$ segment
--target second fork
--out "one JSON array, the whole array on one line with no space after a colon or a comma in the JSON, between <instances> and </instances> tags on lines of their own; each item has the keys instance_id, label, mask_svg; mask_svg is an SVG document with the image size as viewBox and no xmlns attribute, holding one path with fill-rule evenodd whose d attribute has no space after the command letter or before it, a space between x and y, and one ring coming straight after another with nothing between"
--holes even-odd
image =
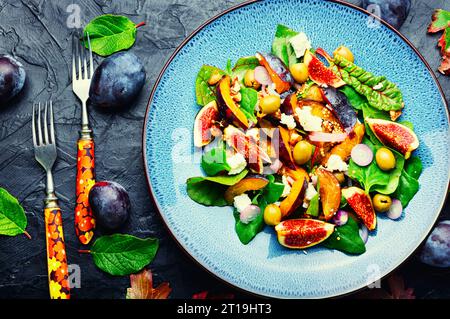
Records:
<instances>
[{"instance_id":1,"label":"second fork","mask_svg":"<svg viewBox=\"0 0 450 319\"><path fill-rule=\"evenodd\" d=\"M90 189L95 183L95 169L94 142L92 132L89 123L87 109L87 101L89 97L89 90L93 72L93 61L89 35L86 35L89 55L89 69L87 61L87 53L85 47L86 42L84 35L81 42L77 36L74 36L73 43L72 68L72 83L73 91L80 100L82 104L81 115L81 126L80 137L77 143L77 166L76 189L75 226L76 233L79 240L82 244L88 244L92 238L95 227L95 223L89 203L88 196Z\"/></svg>"}]
</instances>

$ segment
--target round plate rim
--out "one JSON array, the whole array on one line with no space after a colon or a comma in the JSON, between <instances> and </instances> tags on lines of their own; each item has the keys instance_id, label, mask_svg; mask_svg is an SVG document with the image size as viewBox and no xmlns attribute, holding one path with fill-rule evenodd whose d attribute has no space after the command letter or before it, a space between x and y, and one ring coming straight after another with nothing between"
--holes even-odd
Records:
<instances>
[{"instance_id":1,"label":"round plate rim","mask_svg":"<svg viewBox=\"0 0 450 319\"><path fill-rule=\"evenodd\" d=\"M142 156L147 183L153 203L157 209L158 213L171 236L186 255L210 274L224 283L245 292L256 296L265 297L275 297L242 288L215 273L199 260L190 254L188 250L175 235L170 228L165 217L161 212L161 208L155 196L151 182L148 168L147 151L146 130L149 120L149 112L156 91L164 74L171 63L185 45L189 43L192 38L207 26L219 18L229 13L241 8L265 0L249 0L233 6L219 13L206 21L198 27L186 38L180 44L165 63L156 80L153 87L147 104L142 132ZM355 5L341 0L325 0L352 8L376 19L392 31L411 48L424 64L436 85L440 93L445 110L447 121L450 125L450 120L449 107L443 90L433 70L427 61L410 40L409 40L399 31L382 19L366 10ZM429 229L425 232L416 248L410 252L397 264L381 274L377 280L380 280L391 273L412 256L413 253L419 248L421 244L427 237L436 223L441 212L448 197L448 190L441 203L438 212L435 217L434 222L430 225ZM347 295L363 289L366 286L364 286L349 289L340 293L321 296L321 298L329 298ZM450 186L450 165L447 172L447 191ZM277 296L279 299L283 296Z\"/></svg>"}]
</instances>

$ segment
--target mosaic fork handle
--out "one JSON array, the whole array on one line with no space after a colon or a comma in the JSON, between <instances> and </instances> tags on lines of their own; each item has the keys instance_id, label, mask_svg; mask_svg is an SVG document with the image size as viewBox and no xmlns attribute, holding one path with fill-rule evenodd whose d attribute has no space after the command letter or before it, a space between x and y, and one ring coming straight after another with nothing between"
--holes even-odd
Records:
<instances>
[{"instance_id":1,"label":"mosaic fork handle","mask_svg":"<svg viewBox=\"0 0 450 319\"><path fill-rule=\"evenodd\" d=\"M68 278L68 266L63 231L61 211L55 199L47 204L44 211L46 232L47 261L48 267L48 274L50 298L53 299L70 299L70 290Z\"/></svg>"},{"instance_id":2,"label":"mosaic fork handle","mask_svg":"<svg viewBox=\"0 0 450 319\"><path fill-rule=\"evenodd\" d=\"M82 135L77 144L78 151L77 156L77 166L76 189L75 225L76 234L82 244L88 244L92 238L95 227L95 220L92 214L88 199L89 192L91 188L95 183L95 167L94 146L94 142L91 136L84 136L82 131Z\"/></svg>"}]
</instances>

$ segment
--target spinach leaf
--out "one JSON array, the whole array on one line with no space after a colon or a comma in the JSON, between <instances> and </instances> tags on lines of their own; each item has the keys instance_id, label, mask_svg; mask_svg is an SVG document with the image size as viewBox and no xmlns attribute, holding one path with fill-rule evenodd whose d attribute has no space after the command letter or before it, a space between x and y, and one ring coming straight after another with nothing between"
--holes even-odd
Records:
<instances>
[{"instance_id":1,"label":"spinach leaf","mask_svg":"<svg viewBox=\"0 0 450 319\"><path fill-rule=\"evenodd\" d=\"M347 98L348 101L352 107L356 110L362 110L362 108L363 104L367 104L367 99L354 90L351 86L347 85L344 85L340 90Z\"/></svg>"},{"instance_id":2,"label":"spinach leaf","mask_svg":"<svg viewBox=\"0 0 450 319\"><path fill-rule=\"evenodd\" d=\"M317 193L311 200L305 214L311 216L318 217L319 215L319 193Z\"/></svg>"},{"instance_id":3,"label":"spinach leaf","mask_svg":"<svg viewBox=\"0 0 450 319\"><path fill-rule=\"evenodd\" d=\"M235 230L240 240L243 244L248 244L259 232L263 230L264 226L264 210L268 204L276 202L280 197L284 189L284 184L275 182L275 177L272 175L268 175L267 177L269 181L268 185L253 198L252 203L260 207L261 213L252 221L247 224L241 223L237 210L234 210L234 215L236 223L235 226Z\"/></svg>"},{"instance_id":4,"label":"spinach leaf","mask_svg":"<svg viewBox=\"0 0 450 319\"><path fill-rule=\"evenodd\" d=\"M414 124L412 122L408 121L401 121L397 123L401 124L414 131Z\"/></svg>"},{"instance_id":5,"label":"spinach leaf","mask_svg":"<svg viewBox=\"0 0 450 319\"><path fill-rule=\"evenodd\" d=\"M414 156L412 157L406 161L405 168L405 170L408 174L409 175L415 179L419 179L423 169L423 166L421 161L419 157Z\"/></svg>"},{"instance_id":6,"label":"spinach leaf","mask_svg":"<svg viewBox=\"0 0 450 319\"><path fill-rule=\"evenodd\" d=\"M257 205L261 208L261 213L252 221L247 224L242 223L240 220L240 215L235 208L234 215L236 223L235 226L235 230L237 234L240 241L245 245L249 243L264 227L264 213L265 206L261 205Z\"/></svg>"},{"instance_id":7,"label":"spinach leaf","mask_svg":"<svg viewBox=\"0 0 450 319\"><path fill-rule=\"evenodd\" d=\"M255 116L255 112L254 110L258 100L258 95L257 91L251 88L246 88L242 87L240 91L242 97L240 105L240 110L244 113L248 120L252 121L253 123L257 123L257 117Z\"/></svg>"},{"instance_id":8,"label":"spinach leaf","mask_svg":"<svg viewBox=\"0 0 450 319\"><path fill-rule=\"evenodd\" d=\"M272 44L272 53L283 61L288 67L294 64L298 61L294 50L292 46L289 41L290 39L299 33L283 25L278 25L276 32L275 37Z\"/></svg>"},{"instance_id":9,"label":"spinach leaf","mask_svg":"<svg viewBox=\"0 0 450 319\"><path fill-rule=\"evenodd\" d=\"M207 65L203 65L200 70L197 76L195 88L196 88L196 93L197 105L204 106L210 102L216 100L216 93L215 86L211 86L207 83L213 73L217 72L221 75L225 75L225 72L216 67Z\"/></svg>"},{"instance_id":10,"label":"spinach leaf","mask_svg":"<svg viewBox=\"0 0 450 319\"><path fill-rule=\"evenodd\" d=\"M335 228L335 230L328 239L323 242L323 245L328 248L342 251L346 253L353 254L363 254L366 250L365 245L359 234L359 228L357 222L353 218L349 218L347 223L345 225Z\"/></svg>"},{"instance_id":11,"label":"spinach leaf","mask_svg":"<svg viewBox=\"0 0 450 319\"><path fill-rule=\"evenodd\" d=\"M276 182L275 183L275 178L273 175L269 175L265 177L270 181L262 191L261 195L267 204L270 204L275 202L278 201L284 190L284 184Z\"/></svg>"},{"instance_id":12,"label":"spinach leaf","mask_svg":"<svg viewBox=\"0 0 450 319\"><path fill-rule=\"evenodd\" d=\"M108 56L116 52L130 48L135 42L137 28L145 23L137 25L128 18L124 16L108 14L96 17L87 24L84 30L84 38L87 39L87 32L89 35L92 51L102 56ZM85 45L88 49L88 44L86 40Z\"/></svg>"},{"instance_id":13,"label":"spinach leaf","mask_svg":"<svg viewBox=\"0 0 450 319\"><path fill-rule=\"evenodd\" d=\"M400 178L399 185L394 195L394 197L401 201L403 208L405 208L409 203L418 191L420 187L419 184L418 180L411 176L404 170L403 170Z\"/></svg>"},{"instance_id":14,"label":"spinach leaf","mask_svg":"<svg viewBox=\"0 0 450 319\"><path fill-rule=\"evenodd\" d=\"M212 176L216 175L221 172L225 171L229 171L231 169L226 160L226 152L225 143L221 142L216 147L203 154L201 162L201 166L205 172L208 176Z\"/></svg>"},{"instance_id":15,"label":"spinach leaf","mask_svg":"<svg viewBox=\"0 0 450 319\"><path fill-rule=\"evenodd\" d=\"M228 204L225 200L223 196L225 192L228 187L235 184L241 180L247 175L248 171L245 169L240 173L236 175L232 175L209 177L192 177L187 180L187 192L189 197L196 202L203 205L208 206L227 206Z\"/></svg>"},{"instance_id":16,"label":"spinach leaf","mask_svg":"<svg viewBox=\"0 0 450 319\"><path fill-rule=\"evenodd\" d=\"M393 152L396 159L396 167L392 170L388 172L381 170L376 163L375 159L367 166L363 167L358 165L351 159L349 163L349 168L348 173L349 177L358 181L365 189L366 193L375 190L384 194L391 194L396 190L404 163L404 157L394 151ZM375 145L366 138L362 142L371 148L374 154L382 146L378 145Z\"/></svg>"},{"instance_id":17,"label":"spinach leaf","mask_svg":"<svg viewBox=\"0 0 450 319\"><path fill-rule=\"evenodd\" d=\"M232 63L230 58L229 60L228 58L226 67L225 72L225 73L231 77L233 72L232 71L232 65L231 67Z\"/></svg>"},{"instance_id":18,"label":"spinach leaf","mask_svg":"<svg viewBox=\"0 0 450 319\"><path fill-rule=\"evenodd\" d=\"M259 60L254 56L250 56L248 57L244 57L239 59L236 63L232 70L232 76L233 78L238 77L239 81L243 81L245 74L248 70L252 70L256 68L256 67L260 65Z\"/></svg>"}]
</instances>

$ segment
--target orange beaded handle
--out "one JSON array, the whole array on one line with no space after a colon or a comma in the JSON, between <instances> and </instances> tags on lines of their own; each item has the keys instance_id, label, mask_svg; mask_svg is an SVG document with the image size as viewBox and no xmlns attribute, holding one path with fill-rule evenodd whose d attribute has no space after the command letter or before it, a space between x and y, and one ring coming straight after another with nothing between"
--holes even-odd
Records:
<instances>
[{"instance_id":1,"label":"orange beaded handle","mask_svg":"<svg viewBox=\"0 0 450 319\"><path fill-rule=\"evenodd\" d=\"M77 169L76 188L75 226L77 236L82 244L88 244L93 236L93 231L95 228L95 220L92 214L88 199L89 192L91 188L95 183L95 172L94 141L91 139L80 139L78 142Z\"/></svg>"},{"instance_id":2,"label":"orange beaded handle","mask_svg":"<svg viewBox=\"0 0 450 319\"><path fill-rule=\"evenodd\" d=\"M46 233L47 256L49 288L51 299L70 299L70 290L68 278L68 267L65 247L62 223L61 211L59 207L54 207L50 208L45 208L44 213L45 217Z\"/></svg>"}]
</instances>

